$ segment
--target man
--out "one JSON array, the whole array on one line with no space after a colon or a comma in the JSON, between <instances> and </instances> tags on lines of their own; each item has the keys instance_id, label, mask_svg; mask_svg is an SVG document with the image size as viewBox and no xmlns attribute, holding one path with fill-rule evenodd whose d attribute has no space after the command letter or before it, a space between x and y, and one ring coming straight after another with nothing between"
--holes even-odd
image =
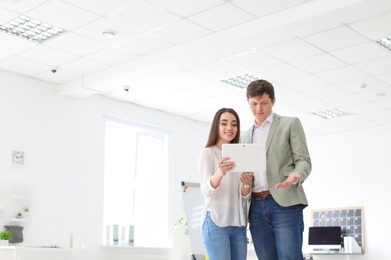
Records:
<instances>
[{"instance_id":1,"label":"man","mask_svg":"<svg viewBox=\"0 0 391 260\"><path fill-rule=\"evenodd\" d=\"M246 94L248 103L254 117L254 124L241 137L241 143L262 143L266 145L266 172L254 172L252 201L250 206L249 221L251 234L258 259L265 260L303 260L302 248L304 224L303 219L303 210L308 204L304 191L301 185L311 172L311 162L303 128L298 118L281 116L274 113L272 109L275 103L274 86L266 80L255 80L248 85Z\"/></svg>"}]
</instances>

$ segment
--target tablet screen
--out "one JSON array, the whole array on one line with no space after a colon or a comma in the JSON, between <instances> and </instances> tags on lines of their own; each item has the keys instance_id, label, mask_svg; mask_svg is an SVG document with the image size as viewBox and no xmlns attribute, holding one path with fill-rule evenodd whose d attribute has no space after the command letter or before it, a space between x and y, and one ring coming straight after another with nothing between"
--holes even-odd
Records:
<instances>
[{"instance_id":1,"label":"tablet screen","mask_svg":"<svg viewBox=\"0 0 391 260\"><path fill-rule=\"evenodd\" d=\"M229 157L230 161L234 161L236 166L231 172L258 172L266 170L266 149L264 144L249 144L222 144L222 157Z\"/></svg>"}]
</instances>

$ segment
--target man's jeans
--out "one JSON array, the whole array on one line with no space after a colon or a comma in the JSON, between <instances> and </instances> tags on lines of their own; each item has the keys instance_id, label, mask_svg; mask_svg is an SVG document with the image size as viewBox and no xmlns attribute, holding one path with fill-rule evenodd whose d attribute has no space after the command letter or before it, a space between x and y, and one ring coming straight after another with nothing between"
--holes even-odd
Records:
<instances>
[{"instance_id":1,"label":"man's jeans","mask_svg":"<svg viewBox=\"0 0 391 260\"><path fill-rule=\"evenodd\" d=\"M249 218L251 234L257 256L261 260L303 260L302 248L304 224L303 219L303 205L296 205L288 207L283 207L276 203L272 196L266 196L268 197L254 198L251 203L250 214Z\"/></svg>"}]
</instances>

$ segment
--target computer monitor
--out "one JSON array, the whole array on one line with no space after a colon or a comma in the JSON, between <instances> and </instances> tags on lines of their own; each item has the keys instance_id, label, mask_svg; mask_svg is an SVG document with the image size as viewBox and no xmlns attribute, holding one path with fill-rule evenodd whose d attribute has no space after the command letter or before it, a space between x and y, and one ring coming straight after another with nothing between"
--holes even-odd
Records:
<instances>
[{"instance_id":1,"label":"computer monitor","mask_svg":"<svg viewBox=\"0 0 391 260\"><path fill-rule=\"evenodd\" d=\"M325 251L330 250L340 250L342 246L341 245L341 227L339 226L324 226L320 227L309 227L309 237L308 244L311 250L321 250Z\"/></svg>"}]
</instances>

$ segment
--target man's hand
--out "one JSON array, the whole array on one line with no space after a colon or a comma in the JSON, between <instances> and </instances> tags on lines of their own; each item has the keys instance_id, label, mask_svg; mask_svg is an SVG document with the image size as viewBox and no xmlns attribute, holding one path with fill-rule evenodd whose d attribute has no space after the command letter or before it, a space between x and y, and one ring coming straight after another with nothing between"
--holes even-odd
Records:
<instances>
[{"instance_id":1,"label":"man's hand","mask_svg":"<svg viewBox=\"0 0 391 260\"><path fill-rule=\"evenodd\" d=\"M275 188L283 188L290 187L298 182L301 177L302 176L298 173L293 173L288 176L288 177L283 183L279 183L275 185Z\"/></svg>"}]
</instances>

